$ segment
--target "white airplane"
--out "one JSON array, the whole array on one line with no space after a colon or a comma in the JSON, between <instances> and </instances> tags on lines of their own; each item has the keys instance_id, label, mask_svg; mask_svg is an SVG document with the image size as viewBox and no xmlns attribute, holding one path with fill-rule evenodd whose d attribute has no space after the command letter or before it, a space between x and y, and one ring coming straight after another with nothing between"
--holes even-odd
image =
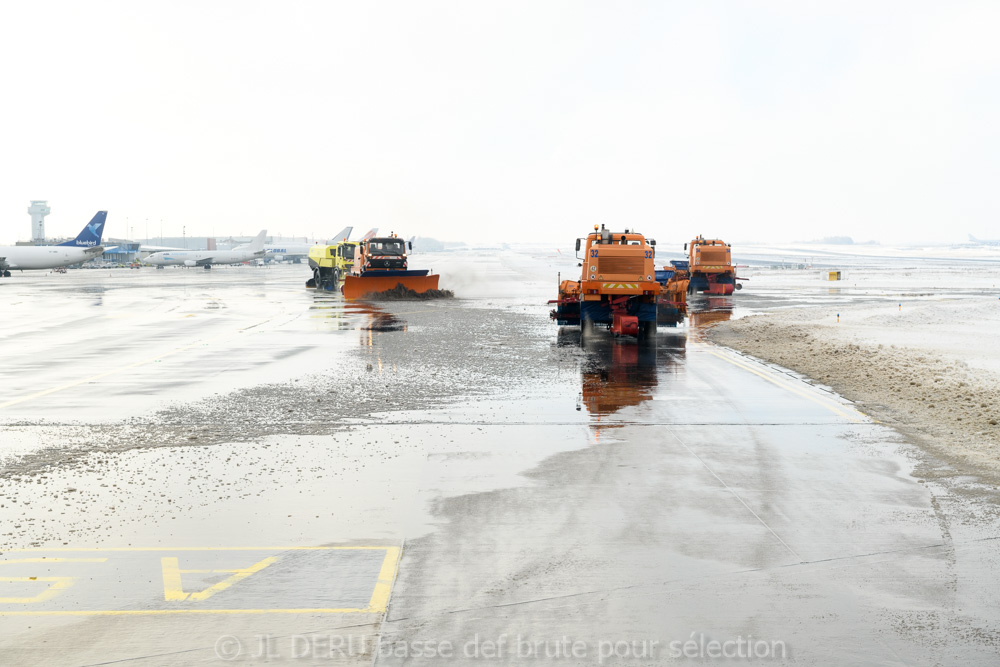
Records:
<instances>
[{"instance_id":1,"label":"white airplane","mask_svg":"<svg viewBox=\"0 0 1000 667\"><path fill-rule=\"evenodd\" d=\"M103 255L105 249L100 245L108 211L99 211L75 239L58 245L50 246L12 246L0 247L0 277L11 277L11 270L42 270L68 266L86 261Z\"/></svg>"},{"instance_id":2,"label":"white airplane","mask_svg":"<svg viewBox=\"0 0 1000 667\"><path fill-rule=\"evenodd\" d=\"M264 245L266 230L262 230L250 244L236 248L232 250L164 251L151 254L142 260L143 263L159 267L175 265L181 265L189 267L202 266L206 269L210 269L213 264L238 264L263 258L265 254Z\"/></svg>"},{"instance_id":3,"label":"white airplane","mask_svg":"<svg viewBox=\"0 0 1000 667\"><path fill-rule=\"evenodd\" d=\"M280 261L291 259L297 261L308 257L310 250L317 244L301 243L289 243L287 244L268 244L264 246L267 260ZM321 245L333 245L348 240L353 230L353 226L347 226Z\"/></svg>"},{"instance_id":4,"label":"white airplane","mask_svg":"<svg viewBox=\"0 0 1000 667\"><path fill-rule=\"evenodd\" d=\"M1000 240L987 240L979 239L970 234L968 236L970 242L977 245L996 246L1000 246Z\"/></svg>"},{"instance_id":5,"label":"white airplane","mask_svg":"<svg viewBox=\"0 0 1000 667\"><path fill-rule=\"evenodd\" d=\"M264 247L266 259L280 262L287 259L292 260L299 260L307 256L313 245L308 243L293 242L282 244L266 244Z\"/></svg>"}]
</instances>

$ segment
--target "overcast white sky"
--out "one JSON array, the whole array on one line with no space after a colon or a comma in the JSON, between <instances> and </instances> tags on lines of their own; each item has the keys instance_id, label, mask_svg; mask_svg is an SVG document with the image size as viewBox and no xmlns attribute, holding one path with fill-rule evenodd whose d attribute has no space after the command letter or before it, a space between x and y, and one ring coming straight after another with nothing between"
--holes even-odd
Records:
<instances>
[{"instance_id":1,"label":"overcast white sky","mask_svg":"<svg viewBox=\"0 0 1000 667\"><path fill-rule=\"evenodd\" d=\"M147 217L150 236L173 235L252 234L265 226L272 234L328 236L347 224L452 240L535 240L568 243L598 221L641 230L659 239L686 239L698 233L736 240L806 240L834 234L884 241L964 241L966 233L1000 239L1000 2L544 2L424 2L37 2L5 3L0 13L0 120L0 242L30 238L29 199L49 200L48 233L74 235L98 208L110 210L108 234L144 236Z\"/></svg>"}]
</instances>

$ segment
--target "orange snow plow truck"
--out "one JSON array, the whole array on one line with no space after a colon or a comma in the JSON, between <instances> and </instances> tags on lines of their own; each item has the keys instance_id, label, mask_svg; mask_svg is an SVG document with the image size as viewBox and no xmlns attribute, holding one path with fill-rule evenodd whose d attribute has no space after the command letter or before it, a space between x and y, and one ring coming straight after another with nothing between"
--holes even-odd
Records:
<instances>
[{"instance_id":1,"label":"orange snow plow truck","mask_svg":"<svg viewBox=\"0 0 1000 667\"><path fill-rule=\"evenodd\" d=\"M656 280L654 261L654 242L635 232L611 232L602 225L599 231L595 224L595 231L583 239L576 239L577 257L583 244L582 273L580 280L565 280L560 283L558 299L550 302L557 305L549 316L561 325L580 325L582 338L588 336L596 326L607 326L614 335L628 335L645 338L655 334L657 325L657 302L663 286Z\"/></svg>"},{"instance_id":2,"label":"orange snow plow truck","mask_svg":"<svg viewBox=\"0 0 1000 667\"><path fill-rule=\"evenodd\" d=\"M737 281L736 266L732 263L731 246L718 239L708 240L699 235L696 239L685 245L685 250L689 250L689 271L690 277L689 292L702 292L712 295L730 295L735 291L743 288Z\"/></svg>"},{"instance_id":3,"label":"orange snow plow truck","mask_svg":"<svg viewBox=\"0 0 1000 667\"><path fill-rule=\"evenodd\" d=\"M363 240L358 245L353 266L344 279L341 291L346 299L359 299L371 294L388 291L400 286L418 293L423 293L438 289L439 275L429 274L429 270L408 270L407 248L412 251L412 241L408 243L394 234L387 237L375 237Z\"/></svg>"}]
</instances>

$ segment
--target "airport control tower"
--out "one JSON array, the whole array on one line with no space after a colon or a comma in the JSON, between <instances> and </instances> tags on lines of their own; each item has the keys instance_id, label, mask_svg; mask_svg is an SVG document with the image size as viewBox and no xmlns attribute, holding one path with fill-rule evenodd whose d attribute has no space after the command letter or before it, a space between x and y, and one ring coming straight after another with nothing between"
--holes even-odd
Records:
<instances>
[{"instance_id":1,"label":"airport control tower","mask_svg":"<svg viewBox=\"0 0 1000 667\"><path fill-rule=\"evenodd\" d=\"M48 201L32 200L27 212L31 215L32 227L32 241L37 242L43 242L45 238L44 218L50 213L50 208L47 204Z\"/></svg>"}]
</instances>

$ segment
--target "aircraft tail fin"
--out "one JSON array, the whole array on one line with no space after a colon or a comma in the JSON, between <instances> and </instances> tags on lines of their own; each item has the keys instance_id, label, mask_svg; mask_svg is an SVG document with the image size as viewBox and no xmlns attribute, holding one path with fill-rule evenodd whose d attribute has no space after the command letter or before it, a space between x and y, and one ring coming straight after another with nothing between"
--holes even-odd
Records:
<instances>
[{"instance_id":1,"label":"aircraft tail fin","mask_svg":"<svg viewBox=\"0 0 1000 667\"><path fill-rule=\"evenodd\" d=\"M71 241L66 242L58 245L64 246L83 247L95 247L101 245L102 238L107 216L107 211L99 211L83 229L76 238Z\"/></svg>"},{"instance_id":2,"label":"aircraft tail fin","mask_svg":"<svg viewBox=\"0 0 1000 667\"><path fill-rule=\"evenodd\" d=\"M250 244L249 246L249 250L255 253L263 252L266 235L266 229L260 231Z\"/></svg>"},{"instance_id":3,"label":"aircraft tail fin","mask_svg":"<svg viewBox=\"0 0 1000 667\"><path fill-rule=\"evenodd\" d=\"M349 240L349 238L353 230L353 226L347 226L339 232L330 238L332 243L338 243Z\"/></svg>"},{"instance_id":4,"label":"aircraft tail fin","mask_svg":"<svg viewBox=\"0 0 1000 667\"><path fill-rule=\"evenodd\" d=\"M377 227L370 230L363 236L361 240L368 240L372 238L377 234L378 230L378 228Z\"/></svg>"},{"instance_id":5,"label":"aircraft tail fin","mask_svg":"<svg viewBox=\"0 0 1000 667\"><path fill-rule=\"evenodd\" d=\"M979 241L977 238L970 234L968 236L970 242L974 243L978 243Z\"/></svg>"}]
</instances>

